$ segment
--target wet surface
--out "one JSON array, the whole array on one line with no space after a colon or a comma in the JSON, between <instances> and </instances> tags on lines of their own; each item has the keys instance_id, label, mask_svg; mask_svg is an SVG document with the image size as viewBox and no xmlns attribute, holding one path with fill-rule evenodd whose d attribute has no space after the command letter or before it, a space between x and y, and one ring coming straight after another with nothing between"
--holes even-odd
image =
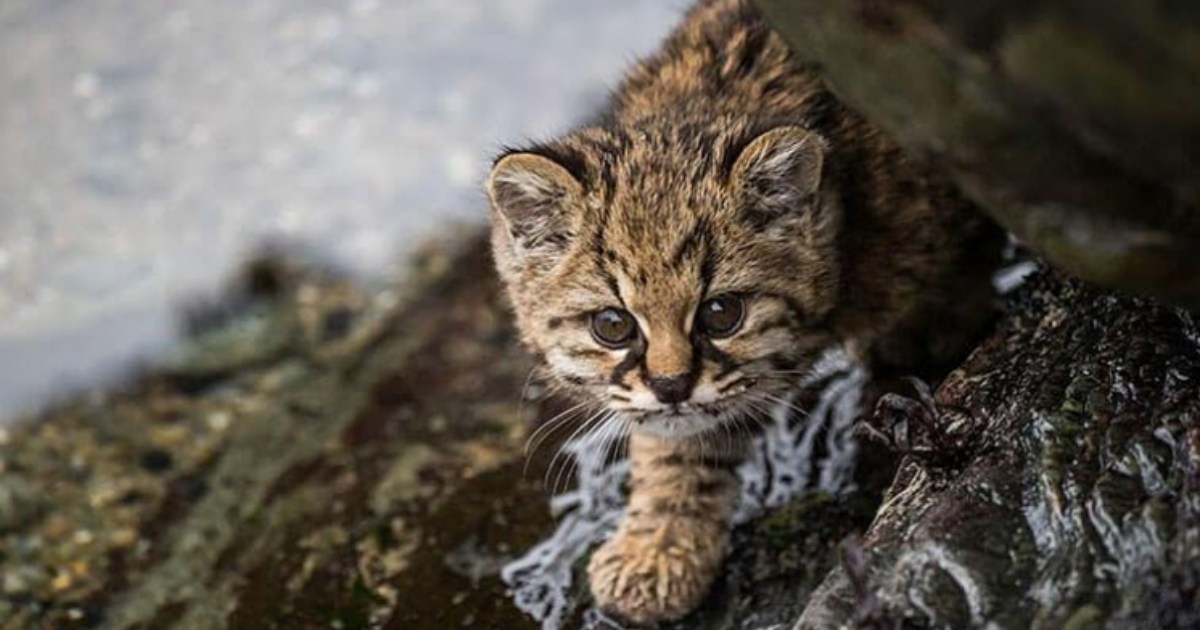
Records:
<instances>
[{"instance_id":1,"label":"wet surface","mask_svg":"<svg viewBox=\"0 0 1200 630\"><path fill-rule=\"evenodd\" d=\"M830 574L810 603L800 628L823 627L861 612L868 598L882 627L900 620L920 626L947 627L982 626L1052 628L1170 628L1195 626L1200 608L1194 577L1200 562L1200 498L1197 494L1197 437L1200 433L1200 350L1193 315L1146 301L1103 293L1080 283L1044 273L1021 290L1011 318L927 399L883 406L883 432L908 447L901 468L863 545L862 588L846 570Z\"/></svg>"},{"instance_id":2,"label":"wet surface","mask_svg":"<svg viewBox=\"0 0 1200 630\"><path fill-rule=\"evenodd\" d=\"M841 100L894 138L911 155L932 159L960 186L964 194L1051 264L1098 285L1156 298L1168 304L1200 310L1200 156L1189 148L1200 143L1200 67L1195 50L1200 16L1173 3L1095 5L1085 18L1055 2L962 3L864 0L756 0L768 19L815 68Z\"/></svg>"},{"instance_id":3,"label":"wet surface","mask_svg":"<svg viewBox=\"0 0 1200 630\"><path fill-rule=\"evenodd\" d=\"M552 133L590 113L634 56L650 51L684 6L673 0L605 2L525 0L484 1L270 0L188 0L161 6L110 0L86 3L9 0L0 7L0 420L75 385L118 379L129 361L163 352L173 338L177 306L214 291L247 255L267 240L306 246L340 266L378 280L425 235L456 220L482 221L485 207L478 186L490 156L504 143Z\"/></svg>"}]
</instances>

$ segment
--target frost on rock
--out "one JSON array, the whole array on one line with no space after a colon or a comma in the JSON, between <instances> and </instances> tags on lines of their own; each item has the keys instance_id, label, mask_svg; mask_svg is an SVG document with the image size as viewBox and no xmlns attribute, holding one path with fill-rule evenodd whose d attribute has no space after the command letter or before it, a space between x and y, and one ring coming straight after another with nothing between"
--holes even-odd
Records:
<instances>
[{"instance_id":1,"label":"frost on rock","mask_svg":"<svg viewBox=\"0 0 1200 630\"><path fill-rule=\"evenodd\" d=\"M558 628L570 606L570 595L575 564L585 555L592 545L601 541L615 530L625 504L623 490L629 471L628 459L609 462L607 446L596 432L590 432L568 442L562 447L576 467L576 488L551 498L551 512L562 519L554 533L520 558L502 567L501 578L509 587L516 606L540 622L547 630Z\"/></svg>"},{"instance_id":2,"label":"frost on rock","mask_svg":"<svg viewBox=\"0 0 1200 630\"><path fill-rule=\"evenodd\" d=\"M737 470L742 482L741 502L734 518L739 525L764 511L812 491L841 494L851 490L857 449L852 433L868 372L839 350L830 350L798 384L797 392L814 387L823 387L815 405L805 413L788 400L774 407L771 420L754 441L749 459ZM592 434L570 440L563 447L577 468L576 487L551 499L551 512L561 519L552 535L503 568L501 574L517 607L541 623L544 630L557 630L572 607L572 590L575 568L592 547L604 541L616 528L625 506L624 488L629 472L628 459L610 462L603 436ZM593 609L584 615L590 627L619 627Z\"/></svg>"},{"instance_id":3,"label":"frost on rock","mask_svg":"<svg viewBox=\"0 0 1200 630\"><path fill-rule=\"evenodd\" d=\"M829 351L800 382L797 392L824 384L817 402L806 414L790 403L778 405L773 412L773 420L754 441L750 458L738 470L742 483L741 504L733 519L739 524L751 519L766 509L778 506L806 493L816 491L832 494L841 494L852 490L857 448L853 435L863 389L868 379L868 372L840 351Z\"/></svg>"}]
</instances>

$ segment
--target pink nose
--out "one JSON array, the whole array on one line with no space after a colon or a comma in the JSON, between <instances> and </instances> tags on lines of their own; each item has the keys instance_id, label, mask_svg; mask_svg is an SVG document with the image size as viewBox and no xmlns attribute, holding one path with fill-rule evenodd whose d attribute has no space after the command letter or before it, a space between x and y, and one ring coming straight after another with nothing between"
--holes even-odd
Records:
<instances>
[{"instance_id":1,"label":"pink nose","mask_svg":"<svg viewBox=\"0 0 1200 630\"><path fill-rule=\"evenodd\" d=\"M677 404L689 400L693 385L690 374L668 377L652 377L647 379L646 383L659 401L666 404Z\"/></svg>"}]
</instances>

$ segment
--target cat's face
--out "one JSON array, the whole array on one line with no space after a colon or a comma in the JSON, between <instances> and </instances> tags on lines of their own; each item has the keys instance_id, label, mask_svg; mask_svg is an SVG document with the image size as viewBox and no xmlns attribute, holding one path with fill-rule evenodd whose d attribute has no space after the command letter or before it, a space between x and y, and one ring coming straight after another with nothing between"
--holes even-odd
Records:
<instances>
[{"instance_id":1,"label":"cat's face","mask_svg":"<svg viewBox=\"0 0 1200 630\"><path fill-rule=\"evenodd\" d=\"M549 375L563 387L628 421L634 429L664 436L693 436L757 414L775 405L833 339L830 323L839 277L835 241L840 212L820 185L824 146L819 137L787 125L762 132L640 131L583 130L553 145L508 154L498 160L487 184L493 207L493 243L497 265L514 304L523 341L542 357Z\"/></svg>"}]
</instances>

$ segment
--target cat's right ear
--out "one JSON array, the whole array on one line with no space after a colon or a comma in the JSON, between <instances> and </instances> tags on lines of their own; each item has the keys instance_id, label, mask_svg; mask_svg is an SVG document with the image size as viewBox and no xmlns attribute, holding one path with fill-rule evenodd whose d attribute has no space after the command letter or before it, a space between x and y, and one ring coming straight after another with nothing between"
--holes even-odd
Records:
<instances>
[{"instance_id":1,"label":"cat's right ear","mask_svg":"<svg viewBox=\"0 0 1200 630\"><path fill-rule=\"evenodd\" d=\"M571 235L571 207L582 200L583 186L566 168L550 158L534 153L512 153L500 158L494 165L487 182L487 190L493 210L493 229L504 233L520 253L551 253L564 247Z\"/></svg>"}]
</instances>

